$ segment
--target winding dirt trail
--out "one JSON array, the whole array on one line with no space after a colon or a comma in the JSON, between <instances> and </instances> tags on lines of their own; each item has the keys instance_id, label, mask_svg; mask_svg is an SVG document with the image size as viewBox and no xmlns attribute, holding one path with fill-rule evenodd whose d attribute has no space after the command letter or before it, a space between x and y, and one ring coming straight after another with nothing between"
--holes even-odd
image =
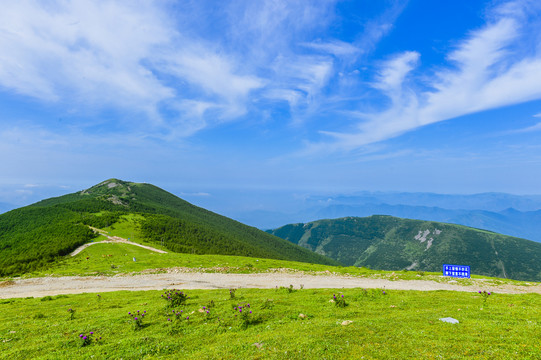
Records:
<instances>
[{"instance_id":1,"label":"winding dirt trail","mask_svg":"<svg viewBox=\"0 0 541 360\"><path fill-rule=\"evenodd\" d=\"M168 253L165 251L148 246L129 241L127 239L116 236L109 236L105 231L89 226L92 230L99 233L104 236L108 237L108 240L99 241L85 244L79 247L69 254L72 257L78 254L85 249L90 246L98 244L109 243L123 243L132 245L140 247L152 251L159 253Z\"/></svg>"},{"instance_id":2,"label":"winding dirt trail","mask_svg":"<svg viewBox=\"0 0 541 360\"><path fill-rule=\"evenodd\" d=\"M423 280L403 280L393 281L385 279L363 278L346 276L326 275L315 275L280 273L235 274L188 272L172 272L157 274L150 274L85 277L48 277L24 279L0 283L0 298L39 297L50 295L88 293L99 293L123 290L135 291L142 290L158 290L175 288L182 289L217 289L240 288L273 288L282 286L287 287L291 285L298 289L302 284L304 288L378 288L394 290L416 290L425 291L444 290L474 292L480 290L485 290L500 293L536 293L541 294L541 284L526 286L503 285L497 286L484 284L482 280L476 280L473 285L467 286Z\"/></svg>"}]
</instances>

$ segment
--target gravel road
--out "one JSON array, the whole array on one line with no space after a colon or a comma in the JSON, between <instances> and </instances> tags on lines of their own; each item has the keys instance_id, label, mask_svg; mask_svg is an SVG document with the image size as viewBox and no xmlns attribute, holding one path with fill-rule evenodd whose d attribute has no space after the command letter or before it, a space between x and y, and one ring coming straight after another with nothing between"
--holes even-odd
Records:
<instances>
[{"instance_id":1,"label":"gravel road","mask_svg":"<svg viewBox=\"0 0 541 360\"><path fill-rule=\"evenodd\" d=\"M298 289L302 285L306 288L382 288L394 290L410 290L431 291L435 290L470 291L486 290L501 293L541 293L541 284L526 286L503 285L497 286L489 285L481 280L473 280L475 285L467 286L423 280L392 280L331 275L315 275L280 273L235 274L186 272L182 273L168 272L169 273L132 275L69 277L43 277L0 282L0 298L41 297L49 295L89 293L98 293L123 290L135 291L140 290L158 290L174 288L183 289L218 289L241 288L273 288L282 286L287 287L291 285Z\"/></svg>"}]
</instances>

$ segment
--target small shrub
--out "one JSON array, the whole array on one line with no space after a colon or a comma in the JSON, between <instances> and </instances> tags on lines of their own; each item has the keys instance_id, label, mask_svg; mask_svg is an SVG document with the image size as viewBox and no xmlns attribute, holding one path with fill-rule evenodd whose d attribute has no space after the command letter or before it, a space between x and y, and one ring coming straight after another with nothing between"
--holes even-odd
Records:
<instances>
[{"instance_id":1,"label":"small shrub","mask_svg":"<svg viewBox=\"0 0 541 360\"><path fill-rule=\"evenodd\" d=\"M167 318L167 322L170 326L169 331L170 334L175 334L181 331L181 328L186 325L189 324L189 316L183 316L185 315L182 310L178 311L172 310L172 315Z\"/></svg>"},{"instance_id":2,"label":"small shrub","mask_svg":"<svg viewBox=\"0 0 541 360\"><path fill-rule=\"evenodd\" d=\"M361 292L361 296L364 298L370 298L374 299L381 296L385 296L389 294L383 289L362 289Z\"/></svg>"},{"instance_id":3,"label":"small shrub","mask_svg":"<svg viewBox=\"0 0 541 360\"><path fill-rule=\"evenodd\" d=\"M141 313L138 309L137 313L132 313L130 312L128 313L131 318L131 322L133 323L134 330L139 330L143 328L143 319L146 314L146 310Z\"/></svg>"},{"instance_id":4,"label":"small shrub","mask_svg":"<svg viewBox=\"0 0 541 360\"><path fill-rule=\"evenodd\" d=\"M292 284L288 287L281 286L280 289L286 290L285 291L290 294L297 290L295 290L293 285Z\"/></svg>"},{"instance_id":5,"label":"small shrub","mask_svg":"<svg viewBox=\"0 0 541 360\"><path fill-rule=\"evenodd\" d=\"M98 342L102 340L101 336L97 338L94 338L94 332L92 331L91 330L88 334L82 333L78 336L79 340L79 346L82 347L88 346L92 344L92 342Z\"/></svg>"},{"instance_id":6,"label":"small shrub","mask_svg":"<svg viewBox=\"0 0 541 360\"><path fill-rule=\"evenodd\" d=\"M190 298L186 294L179 290L175 289L171 290L167 290L162 296L162 298L166 300L168 302L168 306L172 308L177 307L186 303L187 299L189 299Z\"/></svg>"},{"instance_id":7,"label":"small shrub","mask_svg":"<svg viewBox=\"0 0 541 360\"><path fill-rule=\"evenodd\" d=\"M249 303L243 305L239 304L238 305L233 307L234 315L234 317L238 319L239 321L239 326L243 329L245 329L250 325L255 323L259 321L254 317L254 316L252 312L251 307Z\"/></svg>"},{"instance_id":8,"label":"small shrub","mask_svg":"<svg viewBox=\"0 0 541 360\"><path fill-rule=\"evenodd\" d=\"M209 309L208 307L203 306L200 310L199 308L199 312L203 313L206 320L210 320L212 318L212 314Z\"/></svg>"},{"instance_id":9,"label":"small shrub","mask_svg":"<svg viewBox=\"0 0 541 360\"><path fill-rule=\"evenodd\" d=\"M70 315L69 320L73 320L74 319L74 315L76 311L75 309L70 308L69 307L68 312Z\"/></svg>"},{"instance_id":10,"label":"small shrub","mask_svg":"<svg viewBox=\"0 0 541 360\"><path fill-rule=\"evenodd\" d=\"M333 294L333 297L334 303L336 307L340 307L342 308L347 306L348 305L344 298L344 296L343 294L338 296L335 295L337 294Z\"/></svg>"},{"instance_id":11,"label":"small shrub","mask_svg":"<svg viewBox=\"0 0 541 360\"><path fill-rule=\"evenodd\" d=\"M230 299L235 299L236 295L235 296L236 290L237 289L231 288L233 289L229 289Z\"/></svg>"},{"instance_id":12,"label":"small shrub","mask_svg":"<svg viewBox=\"0 0 541 360\"><path fill-rule=\"evenodd\" d=\"M261 309L272 309L274 305L274 303L272 299L266 299L264 303L261 305Z\"/></svg>"},{"instance_id":13,"label":"small shrub","mask_svg":"<svg viewBox=\"0 0 541 360\"><path fill-rule=\"evenodd\" d=\"M478 293L482 296L483 300L483 305L487 305L486 304L488 298L491 294L491 292L483 291L478 291Z\"/></svg>"}]
</instances>

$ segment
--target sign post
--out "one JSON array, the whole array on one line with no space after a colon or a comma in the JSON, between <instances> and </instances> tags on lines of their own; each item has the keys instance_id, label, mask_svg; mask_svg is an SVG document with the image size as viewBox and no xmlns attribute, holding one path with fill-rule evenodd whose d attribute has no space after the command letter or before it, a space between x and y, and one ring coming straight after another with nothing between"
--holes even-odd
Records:
<instances>
[{"instance_id":1,"label":"sign post","mask_svg":"<svg viewBox=\"0 0 541 360\"><path fill-rule=\"evenodd\" d=\"M470 278L470 266L462 265L454 265L444 264L443 267L443 274L444 276L448 276L462 278Z\"/></svg>"}]
</instances>

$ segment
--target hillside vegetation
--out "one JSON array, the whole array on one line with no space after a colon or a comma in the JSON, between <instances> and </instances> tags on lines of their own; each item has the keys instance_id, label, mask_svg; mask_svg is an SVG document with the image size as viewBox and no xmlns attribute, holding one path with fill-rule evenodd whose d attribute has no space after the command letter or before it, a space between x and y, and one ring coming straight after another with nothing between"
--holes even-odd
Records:
<instances>
[{"instance_id":1,"label":"hillside vegetation","mask_svg":"<svg viewBox=\"0 0 541 360\"><path fill-rule=\"evenodd\" d=\"M161 244L171 251L199 254L212 254L235 255L278 259L325 264L337 264L337 262L252 227L247 226L228 218L195 206L153 185L127 182L115 179L110 179L83 191L54 198L47 199L26 207L14 210L0 215L0 276L21 274L44 267L96 237L88 225L100 228L112 227L128 215L135 214L131 231L140 234L143 240Z\"/></svg>"},{"instance_id":2,"label":"hillside vegetation","mask_svg":"<svg viewBox=\"0 0 541 360\"><path fill-rule=\"evenodd\" d=\"M441 271L443 264L452 264L471 265L471 273L483 275L522 280L541 281L541 244L531 241L458 225L427 221L403 219L389 216L373 216L363 218L351 217L287 225L268 232L323 255L328 256L346 265L365 266L373 269L396 270Z\"/></svg>"}]
</instances>

